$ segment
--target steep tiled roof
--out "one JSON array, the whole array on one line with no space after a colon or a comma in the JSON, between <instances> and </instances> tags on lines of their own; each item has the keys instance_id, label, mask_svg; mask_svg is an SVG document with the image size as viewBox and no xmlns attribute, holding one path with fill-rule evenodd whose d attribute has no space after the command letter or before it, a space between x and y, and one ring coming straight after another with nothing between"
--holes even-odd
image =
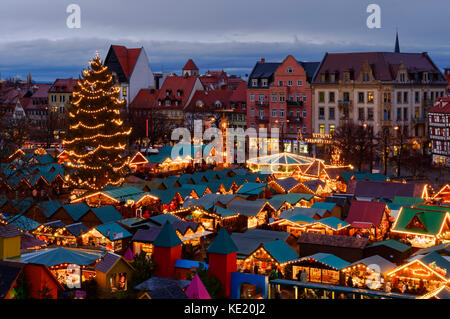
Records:
<instances>
[{"instance_id":1,"label":"steep tiled roof","mask_svg":"<svg viewBox=\"0 0 450 319\"><path fill-rule=\"evenodd\" d=\"M217 109L230 109L230 99L234 91L227 89L218 89L216 90L200 90L195 92L193 97L190 102L186 107L185 110L190 111L207 111L205 110L213 111ZM220 103L221 107L217 108L216 103Z\"/></svg>"},{"instance_id":2,"label":"steep tiled roof","mask_svg":"<svg viewBox=\"0 0 450 319\"><path fill-rule=\"evenodd\" d=\"M142 48L137 48L129 49L124 46L115 45L111 45L111 47L114 51L115 54L118 59L124 73L127 78L129 78L133 70L140 53Z\"/></svg>"},{"instance_id":3,"label":"steep tiled roof","mask_svg":"<svg viewBox=\"0 0 450 319\"><path fill-rule=\"evenodd\" d=\"M428 113L446 113L446 114L450 113L450 97L442 97L444 98L440 98L438 102L431 108L428 111Z\"/></svg>"},{"instance_id":4,"label":"steep tiled roof","mask_svg":"<svg viewBox=\"0 0 450 319\"><path fill-rule=\"evenodd\" d=\"M72 93L77 83L77 79L68 78L66 79L56 79L48 91L50 93Z\"/></svg>"},{"instance_id":5,"label":"steep tiled roof","mask_svg":"<svg viewBox=\"0 0 450 319\"><path fill-rule=\"evenodd\" d=\"M321 74L337 72L336 80L343 80L344 72L349 71L353 71L355 80L359 78L361 68L366 61L371 66L375 80L386 81L392 81L396 79L398 69L401 63L404 64L409 73L414 73L427 72L437 74L442 78L437 82L444 83L445 79L439 70L434 64L426 53L404 53L382 52L363 52L359 53L327 53L324 58L320 67L313 81L320 84Z\"/></svg>"},{"instance_id":6,"label":"steep tiled roof","mask_svg":"<svg viewBox=\"0 0 450 319\"><path fill-rule=\"evenodd\" d=\"M159 91L158 90L148 89L141 89L131 103L130 103L129 107L132 108L149 108L157 106L157 97L159 93Z\"/></svg>"},{"instance_id":7,"label":"steep tiled roof","mask_svg":"<svg viewBox=\"0 0 450 319\"><path fill-rule=\"evenodd\" d=\"M189 59L186 63L182 70L198 70L196 71L200 70L198 68L192 59Z\"/></svg>"},{"instance_id":8,"label":"steep tiled roof","mask_svg":"<svg viewBox=\"0 0 450 319\"><path fill-rule=\"evenodd\" d=\"M197 76L181 76L174 75L166 77L164 81L162 86L159 92L157 99L163 101L168 97L171 101L175 100L179 101L179 105L175 108L182 108L186 107L186 105L198 78ZM165 108L164 103L163 102L161 108ZM178 91L180 92L180 96L178 96ZM170 94L167 97L167 92Z\"/></svg>"},{"instance_id":9,"label":"steep tiled roof","mask_svg":"<svg viewBox=\"0 0 450 319\"><path fill-rule=\"evenodd\" d=\"M360 222L369 223L376 227L380 226L384 212L386 207L386 203L382 202L378 202L358 201L354 200L351 204L348 216L345 221L349 223Z\"/></svg>"}]
</instances>

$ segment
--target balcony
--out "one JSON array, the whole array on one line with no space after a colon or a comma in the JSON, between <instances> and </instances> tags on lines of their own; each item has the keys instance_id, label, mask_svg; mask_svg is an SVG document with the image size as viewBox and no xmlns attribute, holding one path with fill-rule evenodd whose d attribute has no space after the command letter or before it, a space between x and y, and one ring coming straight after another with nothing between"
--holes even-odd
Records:
<instances>
[{"instance_id":1,"label":"balcony","mask_svg":"<svg viewBox=\"0 0 450 319\"><path fill-rule=\"evenodd\" d=\"M412 121L414 125L418 125L425 124L426 120L424 117L417 117L419 118L414 117L413 116Z\"/></svg>"},{"instance_id":2,"label":"balcony","mask_svg":"<svg viewBox=\"0 0 450 319\"><path fill-rule=\"evenodd\" d=\"M288 107L303 107L303 101L288 101L286 102Z\"/></svg>"}]
</instances>

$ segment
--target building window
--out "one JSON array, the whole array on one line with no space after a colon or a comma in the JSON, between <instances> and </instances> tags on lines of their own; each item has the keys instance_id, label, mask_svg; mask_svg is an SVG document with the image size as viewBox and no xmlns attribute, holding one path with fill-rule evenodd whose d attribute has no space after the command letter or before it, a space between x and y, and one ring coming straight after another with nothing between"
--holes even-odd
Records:
<instances>
[{"instance_id":1,"label":"building window","mask_svg":"<svg viewBox=\"0 0 450 319\"><path fill-rule=\"evenodd\" d=\"M278 101L282 102L285 102L285 98L284 94L280 94L279 98L281 99Z\"/></svg>"},{"instance_id":2,"label":"building window","mask_svg":"<svg viewBox=\"0 0 450 319\"><path fill-rule=\"evenodd\" d=\"M303 102L306 103L307 101L307 95L305 94L303 94Z\"/></svg>"},{"instance_id":3,"label":"building window","mask_svg":"<svg viewBox=\"0 0 450 319\"><path fill-rule=\"evenodd\" d=\"M358 92L358 101L359 103L363 103L365 102L364 93L365 92Z\"/></svg>"},{"instance_id":4,"label":"building window","mask_svg":"<svg viewBox=\"0 0 450 319\"><path fill-rule=\"evenodd\" d=\"M267 86L268 85L268 81L269 80L265 79L260 80L262 81L262 86Z\"/></svg>"},{"instance_id":5,"label":"building window","mask_svg":"<svg viewBox=\"0 0 450 319\"><path fill-rule=\"evenodd\" d=\"M123 87L122 90L122 94L123 96L127 96L127 87Z\"/></svg>"},{"instance_id":6,"label":"building window","mask_svg":"<svg viewBox=\"0 0 450 319\"><path fill-rule=\"evenodd\" d=\"M288 80L288 86L292 86L292 80Z\"/></svg>"},{"instance_id":7,"label":"building window","mask_svg":"<svg viewBox=\"0 0 450 319\"><path fill-rule=\"evenodd\" d=\"M408 92L403 92L403 103L406 104L408 103Z\"/></svg>"},{"instance_id":8,"label":"building window","mask_svg":"<svg viewBox=\"0 0 450 319\"><path fill-rule=\"evenodd\" d=\"M251 108L250 113L250 114L253 118L255 116L255 112L254 108Z\"/></svg>"},{"instance_id":9,"label":"building window","mask_svg":"<svg viewBox=\"0 0 450 319\"><path fill-rule=\"evenodd\" d=\"M283 81L281 80L278 81L278 86L283 86Z\"/></svg>"},{"instance_id":10,"label":"building window","mask_svg":"<svg viewBox=\"0 0 450 319\"><path fill-rule=\"evenodd\" d=\"M401 108L397 108L397 119L395 120L400 121L402 120Z\"/></svg>"},{"instance_id":11,"label":"building window","mask_svg":"<svg viewBox=\"0 0 450 319\"><path fill-rule=\"evenodd\" d=\"M171 101L170 100L166 100L165 106L166 105L167 106L171 106Z\"/></svg>"},{"instance_id":12,"label":"building window","mask_svg":"<svg viewBox=\"0 0 450 319\"><path fill-rule=\"evenodd\" d=\"M296 102L300 102L301 101L301 97L299 93L297 93L296 96Z\"/></svg>"},{"instance_id":13,"label":"building window","mask_svg":"<svg viewBox=\"0 0 450 319\"><path fill-rule=\"evenodd\" d=\"M324 101L325 93L323 92L319 92L319 101L320 103L324 103L325 99Z\"/></svg>"},{"instance_id":14,"label":"building window","mask_svg":"<svg viewBox=\"0 0 450 319\"><path fill-rule=\"evenodd\" d=\"M364 119L364 115L365 111L364 113L364 108L358 108L358 120L359 120L363 121Z\"/></svg>"},{"instance_id":15,"label":"building window","mask_svg":"<svg viewBox=\"0 0 450 319\"><path fill-rule=\"evenodd\" d=\"M258 100L261 104L264 103L265 98L263 94L258 94Z\"/></svg>"},{"instance_id":16,"label":"building window","mask_svg":"<svg viewBox=\"0 0 450 319\"><path fill-rule=\"evenodd\" d=\"M272 117L277 117L277 110L272 110Z\"/></svg>"},{"instance_id":17,"label":"building window","mask_svg":"<svg viewBox=\"0 0 450 319\"><path fill-rule=\"evenodd\" d=\"M307 111L305 110L303 110L303 115L302 116L303 118L307 118Z\"/></svg>"},{"instance_id":18,"label":"building window","mask_svg":"<svg viewBox=\"0 0 450 319\"><path fill-rule=\"evenodd\" d=\"M302 132L304 134L308 133L307 132L307 126L305 125L303 125Z\"/></svg>"},{"instance_id":19,"label":"building window","mask_svg":"<svg viewBox=\"0 0 450 319\"><path fill-rule=\"evenodd\" d=\"M367 119L370 121L372 121L374 118L373 108L368 108L367 111L368 111L367 114Z\"/></svg>"},{"instance_id":20,"label":"building window","mask_svg":"<svg viewBox=\"0 0 450 319\"><path fill-rule=\"evenodd\" d=\"M418 119L419 117L419 107L415 107L415 118Z\"/></svg>"},{"instance_id":21,"label":"building window","mask_svg":"<svg viewBox=\"0 0 450 319\"><path fill-rule=\"evenodd\" d=\"M335 74L333 73L334 74L330 74L330 82L333 83L335 82Z\"/></svg>"},{"instance_id":22,"label":"building window","mask_svg":"<svg viewBox=\"0 0 450 319\"><path fill-rule=\"evenodd\" d=\"M401 92L397 92L397 104L401 104L402 102L402 96Z\"/></svg>"},{"instance_id":23,"label":"building window","mask_svg":"<svg viewBox=\"0 0 450 319\"><path fill-rule=\"evenodd\" d=\"M367 103L369 103L373 104L374 102L374 93L373 91L369 91L368 94L368 99Z\"/></svg>"},{"instance_id":24,"label":"building window","mask_svg":"<svg viewBox=\"0 0 450 319\"><path fill-rule=\"evenodd\" d=\"M297 86L302 86L302 80L297 80Z\"/></svg>"},{"instance_id":25,"label":"building window","mask_svg":"<svg viewBox=\"0 0 450 319\"><path fill-rule=\"evenodd\" d=\"M252 79L252 86L255 87L258 85L258 80L256 79Z\"/></svg>"},{"instance_id":26,"label":"building window","mask_svg":"<svg viewBox=\"0 0 450 319\"><path fill-rule=\"evenodd\" d=\"M344 72L344 81L347 82L349 81L350 77L349 72Z\"/></svg>"},{"instance_id":27,"label":"building window","mask_svg":"<svg viewBox=\"0 0 450 319\"><path fill-rule=\"evenodd\" d=\"M344 92L343 94L343 98L344 102L349 102L349 92Z\"/></svg>"},{"instance_id":28,"label":"building window","mask_svg":"<svg viewBox=\"0 0 450 319\"><path fill-rule=\"evenodd\" d=\"M416 91L415 94L415 103L420 103L420 95L418 91Z\"/></svg>"},{"instance_id":29,"label":"building window","mask_svg":"<svg viewBox=\"0 0 450 319\"><path fill-rule=\"evenodd\" d=\"M321 134L325 134L325 126L326 125L322 124L320 125L319 126L319 133Z\"/></svg>"},{"instance_id":30,"label":"building window","mask_svg":"<svg viewBox=\"0 0 450 319\"><path fill-rule=\"evenodd\" d=\"M384 94L384 102L386 103L390 103L391 101L391 94L387 92L385 93Z\"/></svg>"},{"instance_id":31,"label":"building window","mask_svg":"<svg viewBox=\"0 0 450 319\"><path fill-rule=\"evenodd\" d=\"M286 73L293 73L294 71L292 67L288 67L286 70Z\"/></svg>"},{"instance_id":32,"label":"building window","mask_svg":"<svg viewBox=\"0 0 450 319\"><path fill-rule=\"evenodd\" d=\"M408 119L408 108L404 107L406 108L403 108L403 117L404 121L407 121Z\"/></svg>"},{"instance_id":33,"label":"building window","mask_svg":"<svg viewBox=\"0 0 450 319\"><path fill-rule=\"evenodd\" d=\"M272 94L271 97L271 101L273 102L277 102L277 95L276 94Z\"/></svg>"},{"instance_id":34,"label":"building window","mask_svg":"<svg viewBox=\"0 0 450 319\"><path fill-rule=\"evenodd\" d=\"M325 117L325 111L323 107L320 107L319 110L319 119L324 119Z\"/></svg>"},{"instance_id":35,"label":"building window","mask_svg":"<svg viewBox=\"0 0 450 319\"><path fill-rule=\"evenodd\" d=\"M250 101L253 102L254 102L254 95L252 92L250 95Z\"/></svg>"},{"instance_id":36,"label":"building window","mask_svg":"<svg viewBox=\"0 0 450 319\"><path fill-rule=\"evenodd\" d=\"M264 110L259 110L259 117L262 118L264 117Z\"/></svg>"},{"instance_id":37,"label":"building window","mask_svg":"<svg viewBox=\"0 0 450 319\"><path fill-rule=\"evenodd\" d=\"M329 134L334 134L335 130L335 125L329 125Z\"/></svg>"},{"instance_id":38,"label":"building window","mask_svg":"<svg viewBox=\"0 0 450 319\"><path fill-rule=\"evenodd\" d=\"M335 101L335 93L333 92L329 92L329 103L334 103Z\"/></svg>"},{"instance_id":39,"label":"building window","mask_svg":"<svg viewBox=\"0 0 450 319\"><path fill-rule=\"evenodd\" d=\"M280 118L284 118L284 110L280 110L279 113Z\"/></svg>"},{"instance_id":40,"label":"building window","mask_svg":"<svg viewBox=\"0 0 450 319\"><path fill-rule=\"evenodd\" d=\"M329 118L330 120L334 120L335 118L335 109L334 107L330 107L329 110Z\"/></svg>"}]
</instances>

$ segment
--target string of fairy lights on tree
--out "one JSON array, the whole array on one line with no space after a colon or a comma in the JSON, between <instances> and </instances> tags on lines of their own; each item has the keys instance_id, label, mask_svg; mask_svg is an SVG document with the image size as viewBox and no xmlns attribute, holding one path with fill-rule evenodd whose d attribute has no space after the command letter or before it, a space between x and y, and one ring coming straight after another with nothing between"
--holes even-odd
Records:
<instances>
[{"instance_id":1,"label":"string of fairy lights on tree","mask_svg":"<svg viewBox=\"0 0 450 319\"><path fill-rule=\"evenodd\" d=\"M122 156L127 144L126 138L131 132L131 128L126 126L121 118L121 110L125 105L125 100L119 100L120 87L114 86L112 74L97 55L89 63L89 68L82 71L82 77L78 81L73 93L73 99L69 111L69 128L67 138L64 142L68 156L68 161L66 167L66 179L74 187L98 191L109 185L117 186L123 183L128 157Z\"/></svg>"}]
</instances>

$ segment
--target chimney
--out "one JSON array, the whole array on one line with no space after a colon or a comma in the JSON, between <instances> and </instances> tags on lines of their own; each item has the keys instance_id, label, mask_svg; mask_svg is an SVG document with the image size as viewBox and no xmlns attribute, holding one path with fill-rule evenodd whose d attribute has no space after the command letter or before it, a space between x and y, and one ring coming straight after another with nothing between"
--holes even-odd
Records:
<instances>
[{"instance_id":1,"label":"chimney","mask_svg":"<svg viewBox=\"0 0 450 319\"><path fill-rule=\"evenodd\" d=\"M265 58L261 58L261 63L265 63Z\"/></svg>"}]
</instances>

